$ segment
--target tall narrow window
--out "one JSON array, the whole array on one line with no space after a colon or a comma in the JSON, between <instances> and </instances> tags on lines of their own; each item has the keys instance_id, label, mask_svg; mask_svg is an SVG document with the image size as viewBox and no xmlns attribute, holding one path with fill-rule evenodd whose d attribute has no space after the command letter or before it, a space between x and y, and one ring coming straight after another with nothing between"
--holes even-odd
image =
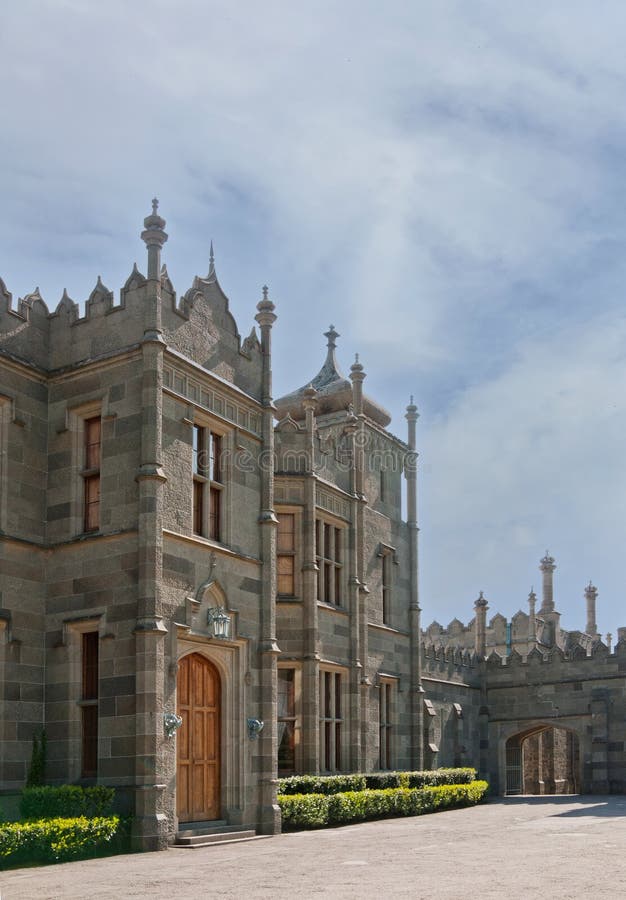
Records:
<instances>
[{"instance_id":1,"label":"tall narrow window","mask_svg":"<svg viewBox=\"0 0 626 900\"><path fill-rule=\"evenodd\" d=\"M296 545L295 524L296 518L294 513L281 513L278 517L277 550L277 591L279 596L290 597L295 596L295 559Z\"/></svg>"},{"instance_id":2,"label":"tall narrow window","mask_svg":"<svg viewBox=\"0 0 626 900\"><path fill-rule=\"evenodd\" d=\"M222 438L206 427L194 423L192 448L193 466L193 532L216 541L221 540L222 500Z\"/></svg>"},{"instance_id":3,"label":"tall narrow window","mask_svg":"<svg viewBox=\"0 0 626 900\"><path fill-rule=\"evenodd\" d=\"M320 675L320 708L321 712L320 731L320 759L324 770L330 772L342 770L342 677L340 673L322 671Z\"/></svg>"},{"instance_id":4,"label":"tall narrow window","mask_svg":"<svg viewBox=\"0 0 626 900\"><path fill-rule=\"evenodd\" d=\"M296 670L279 668L278 674L278 775L289 775L294 773L296 769L295 755L296 739L296 715L295 692Z\"/></svg>"},{"instance_id":5,"label":"tall narrow window","mask_svg":"<svg viewBox=\"0 0 626 900\"><path fill-rule=\"evenodd\" d=\"M98 752L98 674L99 636L97 630L81 634L82 682L81 703L82 760L81 773L83 777L93 777L97 776Z\"/></svg>"},{"instance_id":6,"label":"tall narrow window","mask_svg":"<svg viewBox=\"0 0 626 900\"><path fill-rule=\"evenodd\" d=\"M391 571L392 556L387 553L382 556L382 619L384 624L389 624L391 617Z\"/></svg>"},{"instance_id":7,"label":"tall narrow window","mask_svg":"<svg viewBox=\"0 0 626 900\"><path fill-rule=\"evenodd\" d=\"M384 680L380 685L379 726L379 765L380 769L392 769L392 742L393 684Z\"/></svg>"},{"instance_id":8,"label":"tall narrow window","mask_svg":"<svg viewBox=\"0 0 626 900\"><path fill-rule=\"evenodd\" d=\"M343 606L344 580L343 570L344 548L344 529L318 519L316 523L316 558L318 566L318 599L323 602L338 606Z\"/></svg>"},{"instance_id":9,"label":"tall narrow window","mask_svg":"<svg viewBox=\"0 0 626 900\"><path fill-rule=\"evenodd\" d=\"M90 532L97 531L100 526L100 470L101 448L101 418L97 416L84 419L84 467L83 471L84 493L84 532Z\"/></svg>"}]
</instances>

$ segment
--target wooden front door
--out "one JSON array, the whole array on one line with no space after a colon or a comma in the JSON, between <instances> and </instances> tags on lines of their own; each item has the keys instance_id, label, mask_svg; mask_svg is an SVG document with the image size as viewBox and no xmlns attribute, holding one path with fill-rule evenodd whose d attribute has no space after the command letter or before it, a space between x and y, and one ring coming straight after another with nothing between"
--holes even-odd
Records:
<instances>
[{"instance_id":1,"label":"wooden front door","mask_svg":"<svg viewBox=\"0 0 626 900\"><path fill-rule=\"evenodd\" d=\"M179 664L177 685L178 715L182 717L183 723L177 735L177 815L181 822L209 820L220 818L220 678L215 666L201 655L195 653L182 658Z\"/></svg>"}]
</instances>

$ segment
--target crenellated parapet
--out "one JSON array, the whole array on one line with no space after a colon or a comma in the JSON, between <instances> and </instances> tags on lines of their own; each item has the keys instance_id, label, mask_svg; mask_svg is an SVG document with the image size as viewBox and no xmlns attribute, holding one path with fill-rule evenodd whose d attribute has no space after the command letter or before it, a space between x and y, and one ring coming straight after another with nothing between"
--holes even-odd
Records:
<instances>
[{"instance_id":1,"label":"crenellated parapet","mask_svg":"<svg viewBox=\"0 0 626 900\"><path fill-rule=\"evenodd\" d=\"M422 667L422 676L453 681L461 683L474 683L479 677L480 671L479 667L480 659L474 651L458 645L448 645L423 642L420 648Z\"/></svg>"},{"instance_id":2,"label":"crenellated parapet","mask_svg":"<svg viewBox=\"0 0 626 900\"><path fill-rule=\"evenodd\" d=\"M178 297L165 265L155 271L152 282L134 265L117 298L98 275L94 288L81 306L65 291L52 313L37 289L14 303L12 295L0 278L0 354L46 371L53 371L87 363L114 353L138 347L144 336L162 328L162 337L170 349L259 399L262 366L261 349L256 329L253 324L247 337L242 340L226 296L218 284L212 247L207 277L195 277L190 288ZM148 270L157 242L159 251L166 238L163 221L154 208L142 236L148 247Z\"/></svg>"}]
</instances>

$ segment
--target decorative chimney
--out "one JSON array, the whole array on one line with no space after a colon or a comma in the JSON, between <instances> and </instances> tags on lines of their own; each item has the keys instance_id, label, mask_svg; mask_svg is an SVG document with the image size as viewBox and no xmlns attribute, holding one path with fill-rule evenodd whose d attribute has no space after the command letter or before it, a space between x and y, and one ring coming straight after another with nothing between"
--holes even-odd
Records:
<instances>
[{"instance_id":1,"label":"decorative chimney","mask_svg":"<svg viewBox=\"0 0 626 900\"><path fill-rule=\"evenodd\" d=\"M596 587L590 581L585 589L584 594L586 601L586 612L587 616L586 629L586 633L593 636L596 636L598 632L596 618L596 601L598 592Z\"/></svg>"},{"instance_id":2,"label":"decorative chimney","mask_svg":"<svg viewBox=\"0 0 626 900\"><path fill-rule=\"evenodd\" d=\"M540 562L540 568L543 578L543 586L542 605L540 611L540 616L549 613L554 612L553 587L553 574L556 567L554 558L550 556L548 550Z\"/></svg>"},{"instance_id":3,"label":"decorative chimney","mask_svg":"<svg viewBox=\"0 0 626 900\"><path fill-rule=\"evenodd\" d=\"M478 656L482 658L486 657L486 615L488 607L488 601L484 598L483 591L480 591L479 596L475 602L474 606L475 612L475 649Z\"/></svg>"}]
</instances>

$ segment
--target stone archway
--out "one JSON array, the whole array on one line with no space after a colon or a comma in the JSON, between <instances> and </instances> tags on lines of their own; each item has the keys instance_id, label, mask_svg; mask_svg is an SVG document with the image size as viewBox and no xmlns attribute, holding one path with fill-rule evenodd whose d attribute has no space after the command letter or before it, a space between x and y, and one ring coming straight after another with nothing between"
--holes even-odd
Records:
<instances>
[{"instance_id":1,"label":"stone archway","mask_svg":"<svg viewBox=\"0 0 626 900\"><path fill-rule=\"evenodd\" d=\"M581 776L580 749L578 736L573 730L546 723L539 723L508 738L505 749L506 759L506 787L505 791L506 795L525 794L543 795L566 794L574 794L580 792Z\"/></svg>"}]
</instances>

